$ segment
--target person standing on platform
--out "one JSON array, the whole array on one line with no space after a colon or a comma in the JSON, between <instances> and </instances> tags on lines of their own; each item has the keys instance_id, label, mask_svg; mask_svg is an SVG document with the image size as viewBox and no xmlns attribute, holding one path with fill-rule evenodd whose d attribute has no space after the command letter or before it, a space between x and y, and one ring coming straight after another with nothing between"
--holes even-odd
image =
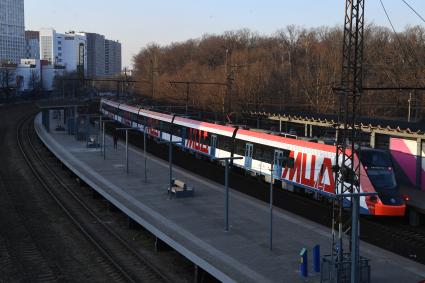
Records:
<instances>
[{"instance_id":1,"label":"person standing on platform","mask_svg":"<svg viewBox=\"0 0 425 283\"><path fill-rule=\"evenodd\" d=\"M118 139L118 134L116 130L115 129L113 136L114 147L115 151L117 149Z\"/></svg>"}]
</instances>

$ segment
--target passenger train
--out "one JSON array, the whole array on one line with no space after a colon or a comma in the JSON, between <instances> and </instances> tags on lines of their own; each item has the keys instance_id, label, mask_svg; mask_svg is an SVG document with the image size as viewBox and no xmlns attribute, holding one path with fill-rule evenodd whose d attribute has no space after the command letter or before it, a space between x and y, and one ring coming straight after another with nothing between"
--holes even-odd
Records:
<instances>
[{"instance_id":1,"label":"passenger train","mask_svg":"<svg viewBox=\"0 0 425 283\"><path fill-rule=\"evenodd\" d=\"M291 191L295 189L318 193L329 197L335 194L335 178L332 168L335 162L336 150L335 146L253 131L231 126L220 125L157 112L120 103L106 99L101 99L100 109L103 114L116 121L139 130L159 140L170 141L170 131L173 144L206 156L211 159L234 156L242 158L233 160L233 165L252 174L258 175L270 182L272 173L274 179L280 181L283 189ZM360 157L361 167L360 187L362 192L378 193L375 196L361 196L361 213L380 216L404 216L406 207L405 201L399 193L390 158L386 152L373 149L363 149Z\"/></svg>"}]
</instances>

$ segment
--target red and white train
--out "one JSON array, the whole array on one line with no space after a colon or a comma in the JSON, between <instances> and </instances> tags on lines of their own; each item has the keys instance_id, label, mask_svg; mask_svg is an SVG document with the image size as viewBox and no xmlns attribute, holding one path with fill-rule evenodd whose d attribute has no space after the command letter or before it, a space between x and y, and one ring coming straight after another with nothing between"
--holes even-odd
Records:
<instances>
[{"instance_id":1,"label":"red and white train","mask_svg":"<svg viewBox=\"0 0 425 283\"><path fill-rule=\"evenodd\" d=\"M293 191L295 188L319 193L325 196L335 194L335 176L332 170L335 160L335 146L312 142L226 126L179 117L118 103L107 99L102 99L100 108L102 113L118 122L137 129L143 132L146 126L146 133L160 140L170 141L170 131L172 122L172 141L185 148L213 158L219 158L233 156L243 158L234 160L233 165L254 174L262 176L266 180L270 180L270 174L272 163L274 178L282 182L282 189ZM361 214L387 216L404 216L406 207L405 201L398 191L390 157L386 152L373 149L362 150L360 187L362 192L377 192L376 196L361 196ZM282 165L282 160L293 158L294 164L290 168Z\"/></svg>"}]
</instances>

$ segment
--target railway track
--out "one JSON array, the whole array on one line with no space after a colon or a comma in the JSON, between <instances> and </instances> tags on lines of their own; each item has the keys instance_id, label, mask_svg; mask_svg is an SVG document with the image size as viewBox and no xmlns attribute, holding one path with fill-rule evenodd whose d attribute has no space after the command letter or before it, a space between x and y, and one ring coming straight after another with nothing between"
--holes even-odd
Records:
<instances>
[{"instance_id":1,"label":"railway track","mask_svg":"<svg viewBox=\"0 0 425 283\"><path fill-rule=\"evenodd\" d=\"M403 218L377 218L373 219L361 216L360 220L361 226L361 239L367 242L416 261L425 264L425 227L414 228L410 227ZM281 190L275 190L275 205L283 209L287 210L318 223L330 227L332 213L328 204L309 198L304 195L288 192ZM174 163L194 173L219 183L223 183L223 168L207 160L203 160L195 157L191 154L176 150L173 154ZM239 191L268 202L268 196L269 184L238 172L234 170L230 174L230 181L232 188ZM151 154L168 161L167 149L151 140L148 144L148 150ZM143 135L134 136L138 133L130 133L133 135L130 140L135 146L142 147ZM108 124L107 127L111 132L116 125Z\"/></svg>"},{"instance_id":2,"label":"railway track","mask_svg":"<svg viewBox=\"0 0 425 283\"><path fill-rule=\"evenodd\" d=\"M425 230L421 228L418 229L410 227L406 224L400 223L400 219L395 219L391 221L388 219L375 219L361 218L361 238L365 241L391 251L419 262L425 265Z\"/></svg>"},{"instance_id":3,"label":"railway track","mask_svg":"<svg viewBox=\"0 0 425 283\"><path fill-rule=\"evenodd\" d=\"M143 256L136 251L128 242L115 232L101 219L96 214L72 189L69 185L64 182L57 173L40 154L40 145L32 124L34 114L18 122L16 139L25 161L41 185L85 237L101 255L97 258L98 264L104 267L108 276L115 282L172 282L169 278L153 265ZM44 258L38 253L39 249L30 245L27 250L30 257ZM46 268L46 281L56 281L57 277L52 271Z\"/></svg>"}]
</instances>

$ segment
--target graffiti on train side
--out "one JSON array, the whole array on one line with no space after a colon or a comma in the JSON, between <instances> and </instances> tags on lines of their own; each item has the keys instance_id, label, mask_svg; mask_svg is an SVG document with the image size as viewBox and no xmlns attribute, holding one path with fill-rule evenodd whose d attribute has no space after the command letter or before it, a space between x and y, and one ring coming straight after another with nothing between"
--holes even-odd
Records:
<instances>
[{"instance_id":1,"label":"graffiti on train side","mask_svg":"<svg viewBox=\"0 0 425 283\"><path fill-rule=\"evenodd\" d=\"M209 147L207 142L208 140L208 133L209 132L190 128L188 130L188 136L186 142L186 147L199 151L204 153L209 154Z\"/></svg>"},{"instance_id":2,"label":"graffiti on train side","mask_svg":"<svg viewBox=\"0 0 425 283\"><path fill-rule=\"evenodd\" d=\"M318 189L330 193L334 193L334 183L335 185L334 175L332 169L332 162L331 158L327 157L321 158L313 154L298 152L295 155L294 151L291 151L289 156L295 159L293 168L287 168L287 167L282 170L282 179L284 179L304 185L310 187Z\"/></svg>"},{"instance_id":3,"label":"graffiti on train side","mask_svg":"<svg viewBox=\"0 0 425 283\"><path fill-rule=\"evenodd\" d=\"M160 137L160 131L155 128L159 127L160 123L159 121L151 118L148 118L147 121L147 133L152 136L156 137Z\"/></svg>"}]
</instances>

